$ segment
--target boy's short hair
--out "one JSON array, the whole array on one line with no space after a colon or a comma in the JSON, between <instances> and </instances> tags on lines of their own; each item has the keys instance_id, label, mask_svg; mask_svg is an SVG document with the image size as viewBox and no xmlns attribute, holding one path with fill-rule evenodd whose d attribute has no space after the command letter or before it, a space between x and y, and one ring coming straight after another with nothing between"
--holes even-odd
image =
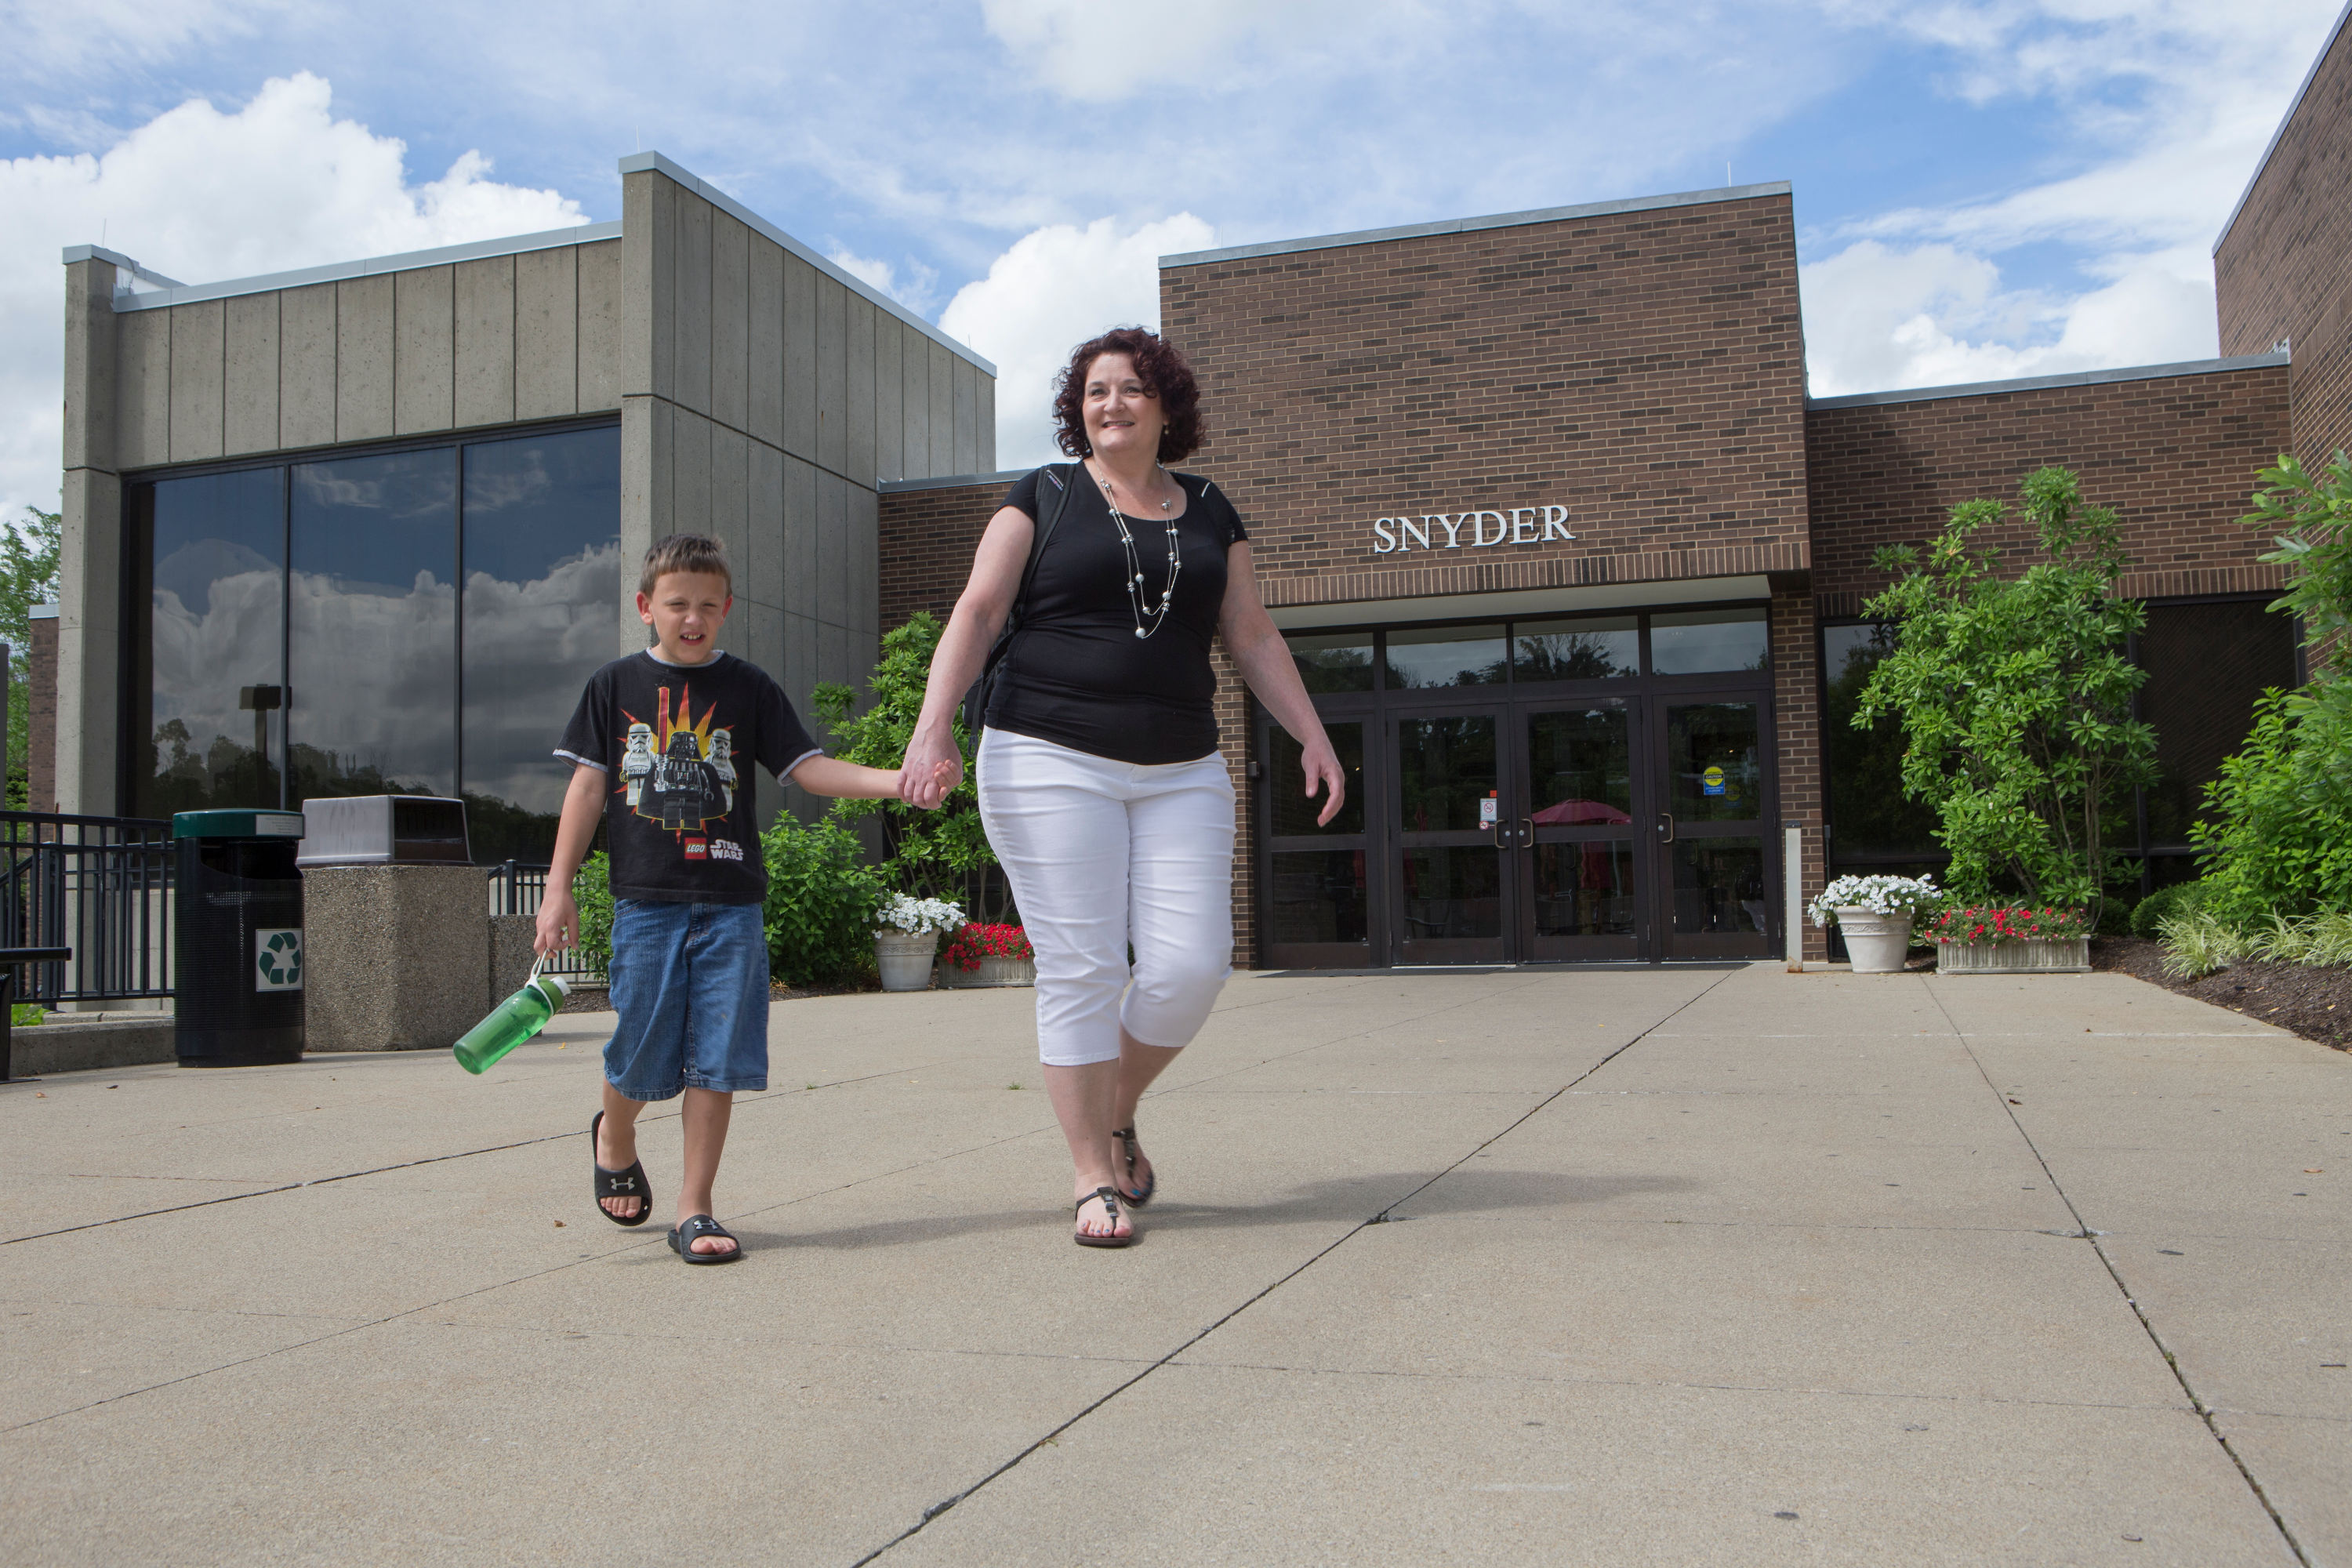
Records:
<instances>
[{"instance_id":1,"label":"boy's short hair","mask_svg":"<svg viewBox=\"0 0 2352 1568\"><path fill-rule=\"evenodd\" d=\"M649 596L654 593L660 576L673 573L715 574L726 582L731 597L731 574L722 541L710 536L693 533L676 533L656 542L646 552L641 574L640 592Z\"/></svg>"}]
</instances>

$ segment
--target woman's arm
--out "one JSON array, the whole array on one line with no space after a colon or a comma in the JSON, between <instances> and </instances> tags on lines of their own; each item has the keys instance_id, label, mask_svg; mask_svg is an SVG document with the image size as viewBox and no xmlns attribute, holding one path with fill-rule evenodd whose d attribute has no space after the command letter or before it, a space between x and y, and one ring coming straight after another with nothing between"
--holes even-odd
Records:
<instances>
[{"instance_id":1,"label":"woman's arm","mask_svg":"<svg viewBox=\"0 0 2352 1568\"><path fill-rule=\"evenodd\" d=\"M1301 747L1306 797L1313 798L1320 784L1327 797L1318 825L1328 825L1345 803L1345 776L1283 637L1265 608L1256 587L1250 545L1242 540L1229 548L1226 589L1220 617L1220 633L1251 689Z\"/></svg>"},{"instance_id":2,"label":"woman's arm","mask_svg":"<svg viewBox=\"0 0 2352 1568\"><path fill-rule=\"evenodd\" d=\"M933 656L921 710L901 765L898 795L912 805L935 810L963 777L962 758L953 737L952 720L1006 619L1025 569L1035 526L1030 516L1009 505L994 513L977 549L971 574Z\"/></svg>"}]
</instances>

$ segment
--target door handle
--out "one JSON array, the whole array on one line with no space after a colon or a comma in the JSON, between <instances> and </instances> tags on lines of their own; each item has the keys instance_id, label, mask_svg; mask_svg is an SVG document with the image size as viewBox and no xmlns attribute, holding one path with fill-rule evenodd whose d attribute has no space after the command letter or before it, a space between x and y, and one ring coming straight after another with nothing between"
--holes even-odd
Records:
<instances>
[{"instance_id":1,"label":"door handle","mask_svg":"<svg viewBox=\"0 0 2352 1568\"><path fill-rule=\"evenodd\" d=\"M1532 847L1534 824L1531 816L1525 816L1520 819L1522 825L1519 833L1519 842L1522 847Z\"/></svg>"},{"instance_id":2,"label":"door handle","mask_svg":"<svg viewBox=\"0 0 2352 1568\"><path fill-rule=\"evenodd\" d=\"M1676 841L1676 829L1675 818L1671 814L1660 813L1661 832L1664 835L1661 841L1664 844L1671 844Z\"/></svg>"}]
</instances>

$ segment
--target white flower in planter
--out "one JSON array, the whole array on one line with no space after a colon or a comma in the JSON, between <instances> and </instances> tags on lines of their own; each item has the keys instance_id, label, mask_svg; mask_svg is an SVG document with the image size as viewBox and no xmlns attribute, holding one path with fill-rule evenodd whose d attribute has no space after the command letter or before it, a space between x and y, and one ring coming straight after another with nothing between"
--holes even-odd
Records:
<instances>
[{"instance_id":1,"label":"white flower in planter","mask_svg":"<svg viewBox=\"0 0 2352 1568\"><path fill-rule=\"evenodd\" d=\"M1858 876L1848 875L1834 879L1806 907L1814 925L1824 929L1836 923L1836 911L1842 909L1864 910L1882 916L1915 916L1923 909L1939 901L1945 896L1929 877Z\"/></svg>"},{"instance_id":2,"label":"white flower in planter","mask_svg":"<svg viewBox=\"0 0 2352 1568\"><path fill-rule=\"evenodd\" d=\"M938 900L919 900L903 893L893 893L884 900L877 910L877 920L883 931L912 935L934 934L959 930L964 922L964 915L957 905Z\"/></svg>"}]
</instances>

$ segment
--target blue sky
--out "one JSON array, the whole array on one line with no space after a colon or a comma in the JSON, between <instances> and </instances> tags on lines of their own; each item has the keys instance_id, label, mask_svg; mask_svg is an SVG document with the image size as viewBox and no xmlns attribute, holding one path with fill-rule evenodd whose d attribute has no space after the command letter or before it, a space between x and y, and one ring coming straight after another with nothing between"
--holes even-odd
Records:
<instances>
[{"instance_id":1,"label":"blue sky","mask_svg":"<svg viewBox=\"0 0 2352 1568\"><path fill-rule=\"evenodd\" d=\"M619 216L618 156L657 147L991 354L1003 367L1000 458L1009 466L1043 455L1044 377L1069 342L1109 321L1152 318L1160 252L1767 180L1793 181L1804 270L1810 374L1817 395L2197 357L2214 353L2209 247L2337 13L2337 0L2000 0L1979 5L1768 0L1738 5L1390 0L999 0L933 5L340 5L295 0L0 1L0 505L56 505L59 246L98 240L194 282Z\"/></svg>"}]
</instances>

